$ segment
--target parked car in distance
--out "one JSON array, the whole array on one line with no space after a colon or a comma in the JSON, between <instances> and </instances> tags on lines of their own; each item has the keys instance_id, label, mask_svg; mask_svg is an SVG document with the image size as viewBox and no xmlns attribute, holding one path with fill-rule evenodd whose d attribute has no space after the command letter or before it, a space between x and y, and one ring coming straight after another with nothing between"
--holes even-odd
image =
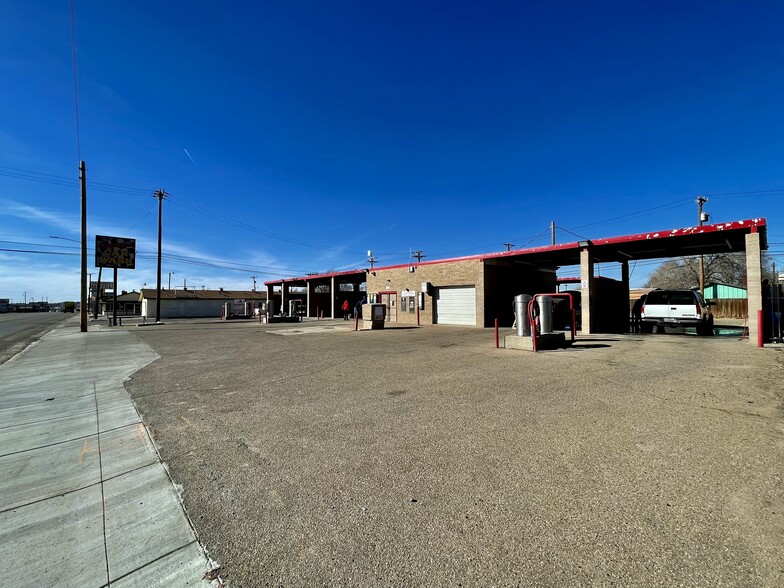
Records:
<instances>
[{"instance_id":1,"label":"parked car in distance","mask_svg":"<svg viewBox=\"0 0 784 588\"><path fill-rule=\"evenodd\" d=\"M698 291L683 289L656 289L649 292L641 311L642 328L644 332L652 332L654 327L696 327L697 335L713 335L713 316L710 312L710 307L713 303L706 302Z\"/></svg>"}]
</instances>

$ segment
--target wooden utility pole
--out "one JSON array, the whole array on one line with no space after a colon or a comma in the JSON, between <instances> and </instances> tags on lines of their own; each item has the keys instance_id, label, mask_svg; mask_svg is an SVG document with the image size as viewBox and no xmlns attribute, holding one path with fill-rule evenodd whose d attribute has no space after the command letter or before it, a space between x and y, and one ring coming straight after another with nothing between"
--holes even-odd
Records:
<instances>
[{"instance_id":1,"label":"wooden utility pole","mask_svg":"<svg viewBox=\"0 0 784 588\"><path fill-rule=\"evenodd\" d=\"M165 190L159 189L154 193L154 197L158 198L158 243L157 266L157 282L156 305L156 322L161 322L161 261L162 239L162 203L166 196L168 195Z\"/></svg>"},{"instance_id":2,"label":"wooden utility pole","mask_svg":"<svg viewBox=\"0 0 784 588\"><path fill-rule=\"evenodd\" d=\"M704 299L704 287L705 283L704 266L704 261L703 254L700 254L699 261L699 287L701 295ZM703 205L708 199L701 195L697 197L698 211L698 226L703 226Z\"/></svg>"},{"instance_id":3,"label":"wooden utility pole","mask_svg":"<svg viewBox=\"0 0 784 588\"><path fill-rule=\"evenodd\" d=\"M81 332L87 332L88 303L87 300L87 203L86 180L86 167L84 161L80 161L79 169L80 173L81 201L81 283L80 316L80 328Z\"/></svg>"},{"instance_id":4,"label":"wooden utility pole","mask_svg":"<svg viewBox=\"0 0 784 588\"><path fill-rule=\"evenodd\" d=\"M422 250L417 250L412 253L412 257L416 258L417 262L421 262L422 258L427 257L425 256Z\"/></svg>"}]
</instances>

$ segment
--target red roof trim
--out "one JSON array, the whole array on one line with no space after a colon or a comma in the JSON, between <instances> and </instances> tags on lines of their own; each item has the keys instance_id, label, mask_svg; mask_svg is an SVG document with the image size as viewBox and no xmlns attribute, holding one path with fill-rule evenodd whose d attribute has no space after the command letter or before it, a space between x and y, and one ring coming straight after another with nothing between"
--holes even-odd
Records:
<instances>
[{"instance_id":1,"label":"red roof trim","mask_svg":"<svg viewBox=\"0 0 784 588\"><path fill-rule=\"evenodd\" d=\"M681 228L659 231L654 231L627 236L599 239L592 239L591 242L594 246L599 245L603 245L614 244L682 236L704 233L709 233L725 231L744 231L755 232L758 227L766 226L766 219L762 218L758 218L706 225Z\"/></svg>"},{"instance_id":2,"label":"red roof trim","mask_svg":"<svg viewBox=\"0 0 784 588\"><path fill-rule=\"evenodd\" d=\"M278 280L273 280L264 282L265 285L279 285L285 282L289 282L302 281L306 282L310 280L328 278L344 275L350 275L366 273L366 269L356 269L354 270L344 270L344 271L310 275L306 276L286 278Z\"/></svg>"},{"instance_id":3,"label":"red roof trim","mask_svg":"<svg viewBox=\"0 0 784 588\"><path fill-rule=\"evenodd\" d=\"M767 225L765 218L757 218L705 225L641 233L618 237L595 239L588 239L593 246L617 244L705 233L728 231L743 231L756 232L757 228ZM489 253L435 260L375 267L374 271L397 269L405 267L431 265L475 260L480 261L507 257L511 257L579 248L578 241L560 244L507 251ZM305 281L333 276L365 273L370 270L362 269L339 272L264 282L267 285L278 285L284 282Z\"/></svg>"}]
</instances>

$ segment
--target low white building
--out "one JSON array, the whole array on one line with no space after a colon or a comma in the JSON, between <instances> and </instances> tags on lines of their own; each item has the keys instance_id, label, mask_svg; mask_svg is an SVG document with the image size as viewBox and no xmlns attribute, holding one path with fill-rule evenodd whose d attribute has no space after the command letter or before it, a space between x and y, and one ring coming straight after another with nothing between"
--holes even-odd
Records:
<instances>
[{"instance_id":1,"label":"low white building","mask_svg":"<svg viewBox=\"0 0 784 588\"><path fill-rule=\"evenodd\" d=\"M220 317L226 303L239 304L250 302L257 305L266 301L266 292L222 290L194 290L183 288L184 289L161 290L161 319L174 318ZM157 293L156 289L142 289L140 296L142 316L148 319L156 319Z\"/></svg>"}]
</instances>

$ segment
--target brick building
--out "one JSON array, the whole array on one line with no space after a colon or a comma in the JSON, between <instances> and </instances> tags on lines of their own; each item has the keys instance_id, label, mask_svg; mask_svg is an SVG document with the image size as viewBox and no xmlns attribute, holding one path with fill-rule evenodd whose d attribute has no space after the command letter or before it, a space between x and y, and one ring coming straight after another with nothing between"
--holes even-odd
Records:
<instances>
[{"instance_id":1,"label":"brick building","mask_svg":"<svg viewBox=\"0 0 784 588\"><path fill-rule=\"evenodd\" d=\"M766 248L766 219L752 219L617 237L583 241L464 257L356 270L266 282L268 298L274 302L276 308L286 308L287 301L297 297L306 310L306 316L338 317L344 298L354 304L366 295L386 305L388 322L425 325L442 324L490 327L497 318L501 326L511 326L513 318L513 298L518 294L552 293L557 291L556 271L562 266L580 266L580 276L576 288L581 294L582 332L626 332L628 328L629 291L629 263L634 260L659 259L690 255L746 251L749 316L761 308L761 251ZM594 263L619 264L621 280L597 278L594 272ZM756 326L750 321L750 338L755 338Z\"/></svg>"}]
</instances>

